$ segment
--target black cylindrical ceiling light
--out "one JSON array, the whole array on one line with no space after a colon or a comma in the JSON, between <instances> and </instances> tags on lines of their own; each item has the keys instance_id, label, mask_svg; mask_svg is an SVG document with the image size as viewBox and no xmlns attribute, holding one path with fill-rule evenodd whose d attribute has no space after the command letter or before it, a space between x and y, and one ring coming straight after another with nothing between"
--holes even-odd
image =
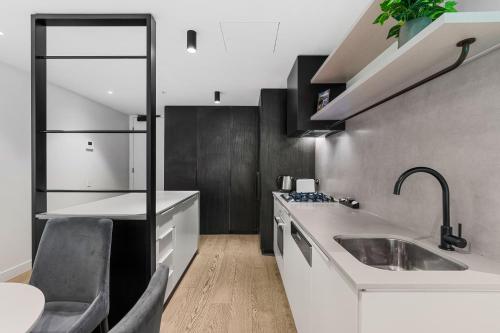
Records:
<instances>
[{"instance_id":1,"label":"black cylindrical ceiling light","mask_svg":"<svg viewBox=\"0 0 500 333\"><path fill-rule=\"evenodd\" d=\"M187 52L190 53L195 53L197 52L196 37L196 31L192 30L188 30L187 33Z\"/></svg>"},{"instance_id":2,"label":"black cylindrical ceiling light","mask_svg":"<svg viewBox=\"0 0 500 333\"><path fill-rule=\"evenodd\" d=\"M215 104L219 104L221 103L220 98L220 91L215 91L214 96L214 102Z\"/></svg>"}]
</instances>

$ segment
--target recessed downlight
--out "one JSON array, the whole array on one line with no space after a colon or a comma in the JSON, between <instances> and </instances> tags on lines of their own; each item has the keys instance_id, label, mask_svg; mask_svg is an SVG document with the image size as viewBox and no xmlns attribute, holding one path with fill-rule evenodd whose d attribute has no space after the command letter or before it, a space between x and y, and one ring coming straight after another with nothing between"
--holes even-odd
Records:
<instances>
[{"instance_id":1,"label":"recessed downlight","mask_svg":"<svg viewBox=\"0 0 500 333\"><path fill-rule=\"evenodd\" d=\"M215 91L214 96L214 102L215 104L219 104L221 103L220 96L220 91Z\"/></svg>"},{"instance_id":2,"label":"recessed downlight","mask_svg":"<svg viewBox=\"0 0 500 333\"><path fill-rule=\"evenodd\" d=\"M0 31L0 36L4 36L4 33Z\"/></svg>"},{"instance_id":3,"label":"recessed downlight","mask_svg":"<svg viewBox=\"0 0 500 333\"><path fill-rule=\"evenodd\" d=\"M187 33L187 52L192 54L197 52L197 48L196 31L192 30L188 30Z\"/></svg>"},{"instance_id":4,"label":"recessed downlight","mask_svg":"<svg viewBox=\"0 0 500 333\"><path fill-rule=\"evenodd\" d=\"M112 95L114 92L112 90L108 90L107 93L108 95Z\"/></svg>"}]
</instances>

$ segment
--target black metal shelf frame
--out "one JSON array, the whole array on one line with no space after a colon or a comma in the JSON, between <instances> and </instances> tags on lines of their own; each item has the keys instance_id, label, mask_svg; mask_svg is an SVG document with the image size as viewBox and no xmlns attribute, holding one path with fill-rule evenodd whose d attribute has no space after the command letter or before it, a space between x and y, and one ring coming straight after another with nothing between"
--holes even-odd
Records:
<instances>
[{"instance_id":1,"label":"black metal shelf frame","mask_svg":"<svg viewBox=\"0 0 500 333\"><path fill-rule=\"evenodd\" d=\"M111 190L101 189L102 190L97 189L93 189L89 190L89 189L84 190L70 189L37 189L37 192L46 193L147 193L147 190L121 190L117 189L115 190L109 189Z\"/></svg>"},{"instance_id":2,"label":"black metal shelf frame","mask_svg":"<svg viewBox=\"0 0 500 333\"><path fill-rule=\"evenodd\" d=\"M419 87L429 82L454 70L464 63L469 53L471 44L473 44L476 40L476 38L469 38L462 40L455 45L462 49L458 58L454 63L440 71L433 74L381 100L351 115L341 120L337 121L332 125L331 125L330 129L334 129L335 127L344 123L348 120L358 116L393 99ZM327 137L341 132L333 132L325 136Z\"/></svg>"},{"instance_id":3,"label":"black metal shelf frame","mask_svg":"<svg viewBox=\"0 0 500 333\"><path fill-rule=\"evenodd\" d=\"M35 58L37 59L54 60L52 59L81 60L91 60L102 59L106 60L123 59L147 59L147 56L131 56L133 55L127 56L128 55L120 56L105 56L91 55L85 56L81 55L81 56L77 55L59 56L58 56L36 55Z\"/></svg>"},{"instance_id":4,"label":"black metal shelf frame","mask_svg":"<svg viewBox=\"0 0 500 333\"><path fill-rule=\"evenodd\" d=\"M147 257L140 260L147 265L148 272L152 275L156 268L156 173L156 23L151 14L33 14L31 18L31 69L32 155L32 257L34 261L42 229L37 221L36 215L47 211L47 193L146 193L146 229L147 239L141 239L147 247ZM47 60L70 59L75 60L84 59L142 59L146 61L146 122L146 130L50 130L46 128L47 122ZM66 133L146 133L146 190L93 190L47 189L47 134L63 134ZM90 26L109 27L121 26L126 27L134 26L146 28L146 55L47 55L47 27L86 27Z\"/></svg>"},{"instance_id":5,"label":"black metal shelf frame","mask_svg":"<svg viewBox=\"0 0 500 333\"><path fill-rule=\"evenodd\" d=\"M123 133L134 134L147 133L147 131L145 130L40 130L39 133L52 134L70 134L87 133L108 134L119 134Z\"/></svg>"}]
</instances>

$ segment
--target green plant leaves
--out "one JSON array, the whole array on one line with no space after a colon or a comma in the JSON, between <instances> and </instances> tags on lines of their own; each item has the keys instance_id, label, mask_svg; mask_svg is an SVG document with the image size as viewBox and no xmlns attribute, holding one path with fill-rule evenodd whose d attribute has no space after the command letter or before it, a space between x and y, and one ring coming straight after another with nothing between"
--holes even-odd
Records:
<instances>
[{"instance_id":1,"label":"green plant leaves","mask_svg":"<svg viewBox=\"0 0 500 333\"><path fill-rule=\"evenodd\" d=\"M410 20L422 17L428 17L435 20L445 13L450 12L456 12L457 1L433 0L385 0L380 3L380 7L382 12L374 21L373 24L378 24L382 25L391 17L399 23L389 29L388 38L399 36L399 30L404 23Z\"/></svg>"},{"instance_id":2,"label":"green plant leaves","mask_svg":"<svg viewBox=\"0 0 500 333\"><path fill-rule=\"evenodd\" d=\"M455 7L457 4L457 2L455 1L446 1L444 6L447 11L451 12L455 12L457 11Z\"/></svg>"},{"instance_id":3,"label":"green plant leaves","mask_svg":"<svg viewBox=\"0 0 500 333\"><path fill-rule=\"evenodd\" d=\"M392 37L398 38L399 36L400 30L402 25L400 24L394 25L396 26L391 27L388 33L387 38L388 39Z\"/></svg>"},{"instance_id":4,"label":"green plant leaves","mask_svg":"<svg viewBox=\"0 0 500 333\"><path fill-rule=\"evenodd\" d=\"M388 13L384 12L379 15L373 23L383 25L387 19L391 18L390 17Z\"/></svg>"}]
</instances>

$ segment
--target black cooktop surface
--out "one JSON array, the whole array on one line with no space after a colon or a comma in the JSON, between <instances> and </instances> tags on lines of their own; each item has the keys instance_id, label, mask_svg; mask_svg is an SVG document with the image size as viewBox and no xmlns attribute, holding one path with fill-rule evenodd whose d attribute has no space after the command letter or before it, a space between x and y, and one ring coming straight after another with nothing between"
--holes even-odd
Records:
<instances>
[{"instance_id":1,"label":"black cooktop surface","mask_svg":"<svg viewBox=\"0 0 500 333\"><path fill-rule=\"evenodd\" d=\"M291 192L288 194L282 194L281 196L288 202L314 202L318 203L325 202L332 202L334 201L332 197L326 194L319 192Z\"/></svg>"}]
</instances>

